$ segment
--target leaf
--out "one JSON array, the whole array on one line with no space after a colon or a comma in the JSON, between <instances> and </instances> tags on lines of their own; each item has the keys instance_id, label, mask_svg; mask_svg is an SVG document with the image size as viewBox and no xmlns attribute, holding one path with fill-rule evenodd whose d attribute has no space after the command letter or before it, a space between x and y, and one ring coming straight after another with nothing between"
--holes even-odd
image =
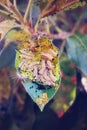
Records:
<instances>
[{"instance_id":1,"label":"leaf","mask_svg":"<svg viewBox=\"0 0 87 130\"><path fill-rule=\"evenodd\" d=\"M26 81L22 82L26 90L31 97L38 105L41 110L43 110L44 106L48 103L50 99L52 99L55 94L57 91L59 87L60 81L60 72L59 61L58 57L59 53L58 49L52 44L51 40L46 37L40 37L42 38L38 38L38 40L34 41L34 43L31 42L31 43L26 42L18 46L18 50L16 54L16 58L15 63L16 68L21 76L22 77L26 79L24 80ZM27 48L31 47L30 48L30 49Z\"/></svg>"},{"instance_id":2,"label":"leaf","mask_svg":"<svg viewBox=\"0 0 87 130\"><path fill-rule=\"evenodd\" d=\"M64 0L66 1L62 0L53 0L47 3L45 4L47 4L44 8L41 14L41 17L45 17L50 15L53 14L58 11L58 12L62 10L67 10L74 9L78 7L81 7L86 5L86 1L84 0L83 1L77 0Z\"/></svg>"},{"instance_id":3,"label":"leaf","mask_svg":"<svg viewBox=\"0 0 87 130\"><path fill-rule=\"evenodd\" d=\"M14 20L5 20L1 22L0 23L0 29L1 39L3 39L8 31L12 28L19 26Z\"/></svg>"},{"instance_id":4,"label":"leaf","mask_svg":"<svg viewBox=\"0 0 87 130\"><path fill-rule=\"evenodd\" d=\"M0 56L0 69L7 67L13 67L14 66L15 58L15 54L16 56L15 52L15 48L13 44L10 44L3 52ZM0 41L3 43L5 41ZM1 47L1 42L0 45Z\"/></svg>"},{"instance_id":5,"label":"leaf","mask_svg":"<svg viewBox=\"0 0 87 130\"><path fill-rule=\"evenodd\" d=\"M53 1L51 0L45 0L37 1L39 0L34 0L33 4L37 6L39 6L40 10L42 11L46 6L48 4Z\"/></svg>"},{"instance_id":6,"label":"leaf","mask_svg":"<svg viewBox=\"0 0 87 130\"><path fill-rule=\"evenodd\" d=\"M87 76L87 61L86 63L87 59L87 35L84 35L76 34L71 37L67 39L67 44L66 48L67 46L67 51L68 55L70 58L82 72L83 73Z\"/></svg>"},{"instance_id":7,"label":"leaf","mask_svg":"<svg viewBox=\"0 0 87 130\"><path fill-rule=\"evenodd\" d=\"M41 111L43 110L45 106L49 101L50 100L52 99L55 94L57 90L54 89L56 88L45 86L45 87L42 85L36 82L27 82L23 83L25 89L30 96L35 103L36 101L36 103L39 107Z\"/></svg>"},{"instance_id":8,"label":"leaf","mask_svg":"<svg viewBox=\"0 0 87 130\"><path fill-rule=\"evenodd\" d=\"M62 58L61 56L60 62L60 66L62 75L61 80L61 84L59 89L55 96L54 96L52 105L51 106L52 109L55 110L59 117L62 117L65 112L70 108L73 103L76 97L76 74L75 67L71 60L67 59L64 55Z\"/></svg>"}]
</instances>

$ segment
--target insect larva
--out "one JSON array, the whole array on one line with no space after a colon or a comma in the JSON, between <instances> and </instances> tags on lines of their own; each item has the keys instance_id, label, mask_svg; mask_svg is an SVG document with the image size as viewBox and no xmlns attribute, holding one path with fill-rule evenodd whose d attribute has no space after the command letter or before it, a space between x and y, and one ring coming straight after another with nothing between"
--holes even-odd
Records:
<instances>
[{"instance_id":1,"label":"insect larva","mask_svg":"<svg viewBox=\"0 0 87 130\"><path fill-rule=\"evenodd\" d=\"M53 82L57 81L57 78L53 75L52 70L49 70L49 75Z\"/></svg>"},{"instance_id":2,"label":"insect larva","mask_svg":"<svg viewBox=\"0 0 87 130\"><path fill-rule=\"evenodd\" d=\"M38 67L36 66L34 66L33 73L33 77L34 75L35 79L38 79Z\"/></svg>"},{"instance_id":3,"label":"insect larva","mask_svg":"<svg viewBox=\"0 0 87 130\"><path fill-rule=\"evenodd\" d=\"M24 64L26 62L25 58L19 65L19 68L21 68Z\"/></svg>"},{"instance_id":4,"label":"insect larva","mask_svg":"<svg viewBox=\"0 0 87 130\"><path fill-rule=\"evenodd\" d=\"M50 82L51 80L48 74L48 70L45 69L45 70L43 74L44 79Z\"/></svg>"},{"instance_id":5,"label":"insect larva","mask_svg":"<svg viewBox=\"0 0 87 130\"><path fill-rule=\"evenodd\" d=\"M25 52L25 50L20 50L21 53L28 56L33 56L31 57L35 56L33 54L29 52Z\"/></svg>"},{"instance_id":6,"label":"insect larva","mask_svg":"<svg viewBox=\"0 0 87 130\"><path fill-rule=\"evenodd\" d=\"M33 62L28 66L28 70L29 70L35 66L39 64L39 62Z\"/></svg>"},{"instance_id":7,"label":"insect larva","mask_svg":"<svg viewBox=\"0 0 87 130\"><path fill-rule=\"evenodd\" d=\"M27 60L32 59L32 57L25 55L21 54L20 57L20 58L25 59L29 59Z\"/></svg>"},{"instance_id":8,"label":"insect larva","mask_svg":"<svg viewBox=\"0 0 87 130\"><path fill-rule=\"evenodd\" d=\"M42 60L41 64L41 68L39 72L41 74L43 74L46 67L45 62L45 60Z\"/></svg>"},{"instance_id":9,"label":"insect larva","mask_svg":"<svg viewBox=\"0 0 87 130\"><path fill-rule=\"evenodd\" d=\"M51 60L53 59L53 56L48 53L42 52L41 54L42 58L48 59Z\"/></svg>"},{"instance_id":10,"label":"insect larva","mask_svg":"<svg viewBox=\"0 0 87 130\"><path fill-rule=\"evenodd\" d=\"M48 53L52 55L53 56L57 56L58 53L51 49L49 49Z\"/></svg>"},{"instance_id":11,"label":"insect larva","mask_svg":"<svg viewBox=\"0 0 87 130\"><path fill-rule=\"evenodd\" d=\"M48 59L47 61L47 65L46 65L49 69L53 69L54 67L54 66Z\"/></svg>"}]
</instances>

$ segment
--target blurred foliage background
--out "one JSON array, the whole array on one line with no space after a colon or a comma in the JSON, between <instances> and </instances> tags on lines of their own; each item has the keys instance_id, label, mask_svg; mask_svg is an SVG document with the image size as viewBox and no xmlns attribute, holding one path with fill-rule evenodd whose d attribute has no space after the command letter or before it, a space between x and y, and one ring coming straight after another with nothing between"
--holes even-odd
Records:
<instances>
[{"instance_id":1,"label":"blurred foliage background","mask_svg":"<svg viewBox=\"0 0 87 130\"><path fill-rule=\"evenodd\" d=\"M14 60L15 54L14 54L11 46L6 50L2 57L0 57L0 130L54 130L65 130L63 129L70 130L87 130L87 96L86 89L87 85L83 86L81 80L83 77L87 78L87 42L86 44L87 38L87 7L80 7L72 10L70 9L66 11L61 11L61 7L59 12L55 12L55 11L49 16L50 15L46 16L48 17L50 32L56 35L57 35L59 30L61 30L69 33L73 32L71 36L64 39L60 38L61 39L53 39L53 42L55 46L57 46L60 51L60 55L59 60L60 58L61 78L61 83L60 87L58 91L54 97L45 107L42 113L37 106L26 92L23 86L20 81L14 88L13 83L12 81L11 83L11 78L9 75L9 67L7 66L12 66L14 62ZM42 10L42 13L45 7L49 2L50 1L42 1L42 2L35 0L35 2L32 8L33 12L32 18L33 20L33 26L34 26ZM23 14L24 14L26 5L28 1L26 0L19 0L17 1L18 7L22 13ZM5 37L4 36L4 32L8 30L9 26L5 28L5 25L9 25L9 22L2 26L2 22L1 22L0 27L1 38ZM44 30L43 29L44 23L40 23L40 31ZM12 27L14 26L14 22L10 22ZM1 14L0 16L2 21L5 17L3 18ZM55 0L53 4L54 6L55 4ZM4 26L4 29L3 31L2 28ZM9 54L9 59L8 57Z\"/></svg>"}]
</instances>

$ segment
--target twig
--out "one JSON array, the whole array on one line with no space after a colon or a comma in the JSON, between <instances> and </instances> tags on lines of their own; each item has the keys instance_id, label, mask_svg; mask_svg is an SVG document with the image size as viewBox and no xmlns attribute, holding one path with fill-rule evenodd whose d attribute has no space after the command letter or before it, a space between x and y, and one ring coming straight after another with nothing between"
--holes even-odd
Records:
<instances>
[{"instance_id":1,"label":"twig","mask_svg":"<svg viewBox=\"0 0 87 130\"><path fill-rule=\"evenodd\" d=\"M17 10L17 1L16 0L12 1L14 2L14 6Z\"/></svg>"},{"instance_id":2,"label":"twig","mask_svg":"<svg viewBox=\"0 0 87 130\"><path fill-rule=\"evenodd\" d=\"M7 6L2 4L1 2L0 4L3 8L9 12L8 16L9 15L11 14L12 17L17 19L18 20L22 23L24 23L23 18L17 7L16 2L17 1L14 1L14 5L8 0L7 3L8 1ZM5 11L4 13L6 14Z\"/></svg>"},{"instance_id":3,"label":"twig","mask_svg":"<svg viewBox=\"0 0 87 130\"><path fill-rule=\"evenodd\" d=\"M0 13L4 15L9 16L11 14L6 11L0 9Z\"/></svg>"},{"instance_id":4,"label":"twig","mask_svg":"<svg viewBox=\"0 0 87 130\"><path fill-rule=\"evenodd\" d=\"M51 17L49 15L49 22L51 22L51 24L55 27L56 31L60 33L63 32L57 25Z\"/></svg>"},{"instance_id":5,"label":"twig","mask_svg":"<svg viewBox=\"0 0 87 130\"><path fill-rule=\"evenodd\" d=\"M63 32L58 34L53 34L51 33L46 35L50 38L55 39L62 39L63 40L71 36L72 34L73 33Z\"/></svg>"},{"instance_id":6,"label":"twig","mask_svg":"<svg viewBox=\"0 0 87 130\"><path fill-rule=\"evenodd\" d=\"M66 44L66 40L63 40L62 44L60 48L60 53L59 57L61 57L62 54L65 46Z\"/></svg>"},{"instance_id":7,"label":"twig","mask_svg":"<svg viewBox=\"0 0 87 130\"><path fill-rule=\"evenodd\" d=\"M55 0L50 0L50 2L48 2L47 6L44 8L41 14L41 18L51 15L49 14L55 12L56 7L56 3L54 4L53 5L54 1Z\"/></svg>"},{"instance_id":8,"label":"twig","mask_svg":"<svg viewBox=\"0 0 87 130\"><path fill-rule=\"evenodd\" d=\"M12 1L15 3L13 4L16 12L18 12L15 14L18 14L18 19L19 17L21 21L22 19L22 23L23 21L24 23L23 18L21 14L18 9L17 4L17 0ZM17 16L16 15L16 17L17 17Z\"/></svg>"},{"instance_id":9,"label":"twig","mask_svg":"<svg viewBox=\"0 0 87 130\"><path fill-rule=\"evenodd\" d=\"M32 4L32 0L29 0L28 4L24 17L24 22L27 22L27 17L30 10L31 4Z\"/></svg>"},{"instance_id":10,"label":"twig","mask_svg":"<svg viewBox=\"0 0 87 130\"><path fill-rule=\"evenodd\" d=\"M11 13L12 13L12 12L9 7L8 7L0 2L0 5L6 10Z\"/></svg>"},{"instance_id":11,"label":"twig","mask_svg":"<svg viewBox=\"0 0 87 130\"><path fill-rule=\"evenodd\" d=\"M79 19L76 23L72 31L71 30L71 34L74 34L78 28L82 18L82 14L79 18ZM61 54L60 52L60 58L61 56L63 51L66 44L66 40L64 40L61 46L60 50Z\"/></svg>"},{"instance_id":12,"label":"twig","mask_svg":"<svg viewBox=\"0 0 87 130\"><path fill-rule=\"evenodd\" d=\"M17 7L17 5L16 0L12 1L15 2L13 4L9 1L11 0L7 0L7 5L11 10L12 12L15 16L15 18L19 19L20 22L24 23L23 18Z\"/></svg>"},{"instance_id":13,"label":"twig","mask_svg":"<svg viewBox=\"0 0 87 130\"><path fill-rule=\"evenodd\" d=\"M13 12L14 15L18 18L20 22L24 24L23 16L21 14L18 9L15 8L13 4L10 8Z\"/></svg>"},{"instance_id":14,"label":"twig","mask_svg":"<svg viewBox=\"0 0 87 130\"><path fill-rule=\"evenodd\" d=\"M30 7L30 16L29 21L31 28L33 24L32 21L32 7Z\"/></svg>"},{"instance_id":15,"label":"twig","mask_svg":"<svg viewBox=\"0 0 87 130\"><path fill-rule=\"evenodd\" d=\"M10 0L6 0L6 3L8 7L12 5L11 1Z\"/></svg>"},{"instance_id":16,"label":"twig","mask_svg":"<svg viewBox=\"0 0 87 130\"><path fill-rule=\"evenodd\" d=\"M73 35L77 30L80 24L82 17L82 15L80 15L80 16L76 23L75 24L74 28L72 30Z\"/></svg>"}]
</instances>

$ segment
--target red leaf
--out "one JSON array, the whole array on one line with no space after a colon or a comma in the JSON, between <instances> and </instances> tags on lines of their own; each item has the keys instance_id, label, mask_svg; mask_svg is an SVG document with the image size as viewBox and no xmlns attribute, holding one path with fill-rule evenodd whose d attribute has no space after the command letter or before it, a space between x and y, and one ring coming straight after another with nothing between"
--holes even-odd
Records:
<instances>
[{"instance_id":1,"label":"red leaf","mask_svg":"<svg viewBox=\"0 0 87 130\"><path fill-rule=\"evenodd\" d=\"M68 10L79 7L80 5L81 7L86 5L86 1L84 0L83 1L77 0L54 0L49 3L48 4L42 12L41 15L41 17L43 17L53 14L57 11L59 11L63 10L67 8L67 10Z\"/></svg>"}]
</instances>

